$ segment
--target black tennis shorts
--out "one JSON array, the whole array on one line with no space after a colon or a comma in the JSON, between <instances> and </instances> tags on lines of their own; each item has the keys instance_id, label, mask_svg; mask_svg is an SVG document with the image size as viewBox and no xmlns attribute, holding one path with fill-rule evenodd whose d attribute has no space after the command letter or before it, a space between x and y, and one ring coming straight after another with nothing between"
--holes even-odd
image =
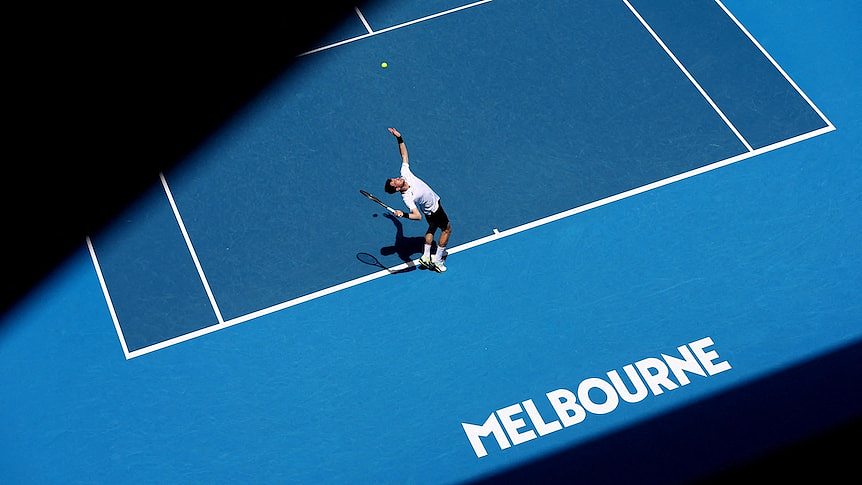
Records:
<instances>
[{"instance_id":1,"label":"black tennis shorts","mask_svg":"<svg viewBox=\"0 0 862 485\"><path fill-rule=\"evenodd\" d=\"M438 209L433 213L426 215L426 219L429 224L425 234L433 234L438 228L444 230L449 226L450 222L448 216L443 208L442 203L438 202Z\"/></svg>"}]
</instances>

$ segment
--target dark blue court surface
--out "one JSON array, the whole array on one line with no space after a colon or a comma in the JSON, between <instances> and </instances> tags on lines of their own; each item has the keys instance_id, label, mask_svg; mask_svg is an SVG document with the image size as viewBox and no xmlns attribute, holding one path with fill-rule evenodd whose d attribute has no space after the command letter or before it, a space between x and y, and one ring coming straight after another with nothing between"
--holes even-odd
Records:
<instances>
[{"instance_id":1,"label":"dark blue court surface","mask_svg":"<svg viewBox=\"0 0 862 485\"><path fill-rule=\"evenodd\" d=\"M537 480L547 473L581 483L683 483L704 477L861 415L858 348L862 338L862 290L859 55L854 21L862 10L856 3L625 1L590 2L496 0L472 3L383 1L366 5L334 29L179 166L153 177L151 189L104 231L94 236L33 297L6 316L0 338L2 439L16 445L0 455L0 483L229 483L451 483ZM401 160L389 126L402 131L414 172L438 191L453 223L446 274L416 268L426 223L396 219L358 193L367 189L398 209L401 197L382 193L385 178L398 175Z\"/></svg>"},{"instance_id":2,"label":"dark blue court surface","mask_svg":"<svg viewBox=\"0 0 862 485\"><path fill-rule=\"evenodd\" d=\"M128 350L133 352L342 284L381 270L365 263L356 254L369 253L388 268L420 257L424 224L393 220L357 195L360 188L383 195L383 180L398 173L400 157L386 126L397 125L405 136L415 172L438 189L455 227L450 249L760 148L829 127L827 123L716 2L650 4L644 13L623 3L550 3L537 10L518 3L489 2L428 19L426 10L389 12L383 5L357 16L355 23L399 28L310 52L180 169L166 175L146 206L131 213L120 234L109 233L92 241ZM669 55L641 22L646 21L674 56ZM555 22L548 22L548 12L556 12ZM410 25L404 18L426 19ZM697 24L679 22L678 15ZM378 68L382 59L392 67Z\"/></svg>"}]
</instances>

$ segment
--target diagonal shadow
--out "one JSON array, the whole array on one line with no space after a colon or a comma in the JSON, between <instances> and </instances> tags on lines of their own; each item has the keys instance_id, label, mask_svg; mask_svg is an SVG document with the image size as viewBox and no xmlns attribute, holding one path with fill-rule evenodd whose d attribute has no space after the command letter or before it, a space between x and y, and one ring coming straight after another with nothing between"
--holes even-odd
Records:
<instances>
[{"instance_id":1,"label":"diagonal shadow","mask_svg":"<svg viewBox=\"0 0 862 485\"><path fill-rule=\"evenodd\" d=\"M39 21L22 27L51 47L9 56L6 68L15 73L9 91L16 100L5 108L16 126L7 141L19 145L3 173L12 182L17 190L3 191L0 203L9 209L5 214L2 252L5 256L0 313L10 309L71 255L85 247L85 238L98 232L151 187L158 184L158 174L179 165L184 158L277 77L290 70L297 55L308 50L334 26L355 14L353 8L375 0L320 0L285 15L284 6L238 5L222 7L119 8L109 21L83 6L57 7L49 19L34 7L33 16L19 15L24 23L31 17Z\"/></svg>"}]
</instances>

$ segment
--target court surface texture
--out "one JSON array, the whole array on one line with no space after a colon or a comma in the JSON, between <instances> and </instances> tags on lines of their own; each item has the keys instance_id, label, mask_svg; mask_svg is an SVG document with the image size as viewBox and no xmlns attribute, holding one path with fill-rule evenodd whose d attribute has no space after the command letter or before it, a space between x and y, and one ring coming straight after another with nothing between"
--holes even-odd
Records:
<instances>
[{"instance_id":1,"label":"court surface texture","mask_svg":"<svg viewBox=\"0 0 862 485\"><path fill-rule=\"evenodd\" d=\"M732 471L801 442L855 424L862 413L859 373L862 369L862 209L859 6L857 2L624 0L595 2L490 0L472 2L367 2L356 7L176 165L152 174L148 188L110 224L81 240L80 248L7 313L0 327L0 439L0 483L487 483L557 480L572 483L689 483ZM358 192L365 189L398 210L406 206L382 184L400 171L399 147L387 127L402 132L413 172L437 191L453 225L444 274L419 267L426 223L397 218ZM805 461L794 459L780 465L791 472ZM817 462L828 474L837 459Z\"/></svg>"}]
</instances>

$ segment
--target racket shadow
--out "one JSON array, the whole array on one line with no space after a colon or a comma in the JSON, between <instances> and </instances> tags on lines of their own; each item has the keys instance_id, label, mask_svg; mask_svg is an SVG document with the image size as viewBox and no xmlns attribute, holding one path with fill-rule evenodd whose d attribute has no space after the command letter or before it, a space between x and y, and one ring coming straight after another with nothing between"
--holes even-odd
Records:
<instances>
[{"instance_id":1,"label":"racket shadow","mask_svg":"<svg viewBox=\"0 0 862 485\"><path fill-rule=\"evenodd\" d=\"M411 261L407 262L407 267L402 269L396 270L388 268L381 263L374 255L365 252L361 252L356 254L356 257L359 261L366 264L377 267L387 271L391 274L397 274L412 271L416 269L416 265Z\"/></svg>"},{"instance_id":2,"label":"racket shadow","mask_svg":"<svg viewBox=\"0 0 862 485\"><path fill-rule=\"evenodd\" d=\"M405 237L401 221L396 217L390 214L385 214L382 216L389 219L393 224L396 230L394 243L389 246L382 247L380 250L380 256L387 256L396 255L402 262L406 263L407 267L399 270L392 270L383 265L374 255L366 252L357 253L356 257L360 262L386 270L393 274L407 272L424 268L415 264L414 259L422 254L424 245L424 236L412 237Z\"/></svg>"}]
</instances>

